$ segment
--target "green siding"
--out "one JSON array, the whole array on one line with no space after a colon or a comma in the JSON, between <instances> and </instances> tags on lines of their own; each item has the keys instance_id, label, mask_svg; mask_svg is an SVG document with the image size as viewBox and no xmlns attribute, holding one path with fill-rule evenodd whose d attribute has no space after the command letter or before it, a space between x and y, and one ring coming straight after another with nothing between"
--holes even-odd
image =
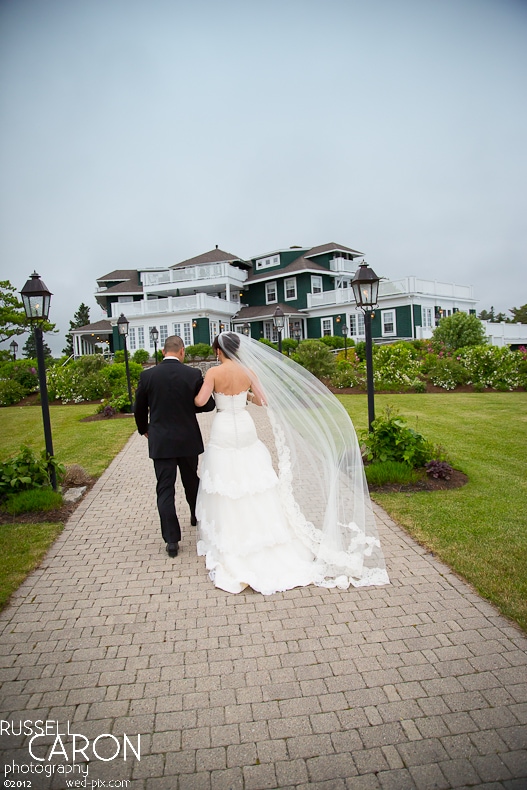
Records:
<instances>
[{"instance_id":1,"label":"green siding","mask_svg":"<svg viewBox=\"0 0 527 790\"><path fill-rule=\"evenodd\" d=\"M395 308L396 314L396 331L398 337L413 337L412 324L412 312L411 305L406 305Z\"/></svg>"},{"instance_id":2,"label":"green siding","mask_svg":"<svg viewBox=\"0 0 527 790\"><path fill-rule=\"evenodd\" d=\"M421 305L416 305L415 303L412 307L413 309L414 323L414 327L421 326L422 326L422 310Z\"/></svg>"},{"instance_id":3,"label":"green siding","mask_svg":"<svg viewBox=\"0 0 527 790\"><path fill-rule=\"evenodd\" d=\"M307 318L307 332L308 338L321 338L321 319L317 317L318 318Z\"/></svg>"},{"instance_id":4,"label":"green siding","mask_svg":"<svg viewBox=\"0 0 527 790\"><path fill-rule=\"evenodd\" d=\"M210 344L210 338L209 319L206 317L202 317L200 318L194 319L192 323L196 322L197 326L193 329L194 344L203 343Z\"/></svg>"}]
</instances>

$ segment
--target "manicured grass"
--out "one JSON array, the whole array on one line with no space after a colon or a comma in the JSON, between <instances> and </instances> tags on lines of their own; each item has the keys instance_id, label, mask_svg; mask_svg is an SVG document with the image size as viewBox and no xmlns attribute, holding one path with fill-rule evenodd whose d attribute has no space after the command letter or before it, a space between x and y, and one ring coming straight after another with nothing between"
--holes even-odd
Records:
<instances>
[{"instance_id":1,"label":"manicured grass","mask_svg":"<svg viewBox=\"0 0 527 790\"><path fill-rule=\"evenodd\" d=\"M98 477L122 448L135 429L135 422L132 416L120 419L112 419L88 422L81 422L81 418L95 414L96 407L92 405L81 405L50 406L50 415L54 454L59 462L66 465L76 463L83 467L89 475ZM25 444L40 452L44 447L44 438L41 407L37 406L16 406L0 408L0 433L2 440L0 451L0 462L17 454L21 445Z\"/></svg>"},{"instance_id":2,"label":"manicured grass","mask_svg":"<svg viewBox=\"0 0 527 790\"><path fill-rule=\"evenodd\" d=\"M134 417L83 423L80 419L95 413L95 405L50 406L54 453L59 462L65 464L79 464L92 476L99 476L123 447L135 429ZM0 607L4 606L12 593L33 569L38 566L50 546L63 529L64 523L25 523L0 525L0 550L2 558L0 565ZM24 444L39 452L44 449L42 414L39 406L14 407L0 408L0 435L2 439L0 451L0 462L18 454L20 446Z\"/></svg>"},{"instance_id":3,"label":"manicured grass","mask_svg":"<svg viewBox=\"0 0 527 790\"><path fill-rule=\"evenodd\" d=\"M445 447L451 457L452 465L469 475L469 483L461 489L410 494L374 494L373 498L418 541L426 546L475 587L479 593L497 605L501 611L527 630L527 393L468 393L375 395L376 414L381 414L386 405L394 407L428 439ZM338 396L351 416L358 433L367 426L366 396L344 396Z\"/></svg>"}]
</instances>

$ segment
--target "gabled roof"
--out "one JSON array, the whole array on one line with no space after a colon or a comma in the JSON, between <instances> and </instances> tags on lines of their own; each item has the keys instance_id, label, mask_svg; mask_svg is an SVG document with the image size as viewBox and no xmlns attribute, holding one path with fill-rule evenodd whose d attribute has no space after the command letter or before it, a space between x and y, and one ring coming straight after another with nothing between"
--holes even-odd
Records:
<instances>
[{"instance_id":1,"label":"gabled roof","mask_svg":"<svg viewBox=\"0 0 527 790\"><path fill-rule=\"evenodd\" d=\"M73 329L70 331L73 333L81 333L85 334L92 333L112 333L112 326L110 321L104 319L97 322Z\"/></svg>"},{"instance_id":2,"label":"gabled roof","mask_svg":"<svg viewBox=\"0 0 527 790\"><path fill-rule=\"evenodd\" d=\"M328 274L328 269L313 261L305 259L307 258L301 255L283 268L275 267L261 271L256 273L250 272L246 282L248 284L261 280L266 280L273 279L278 276L283 276L301 271L319 271Z\"/></svg>"},{"instance_id":3,"label":"gabled roof","mask_svg":"<svg viewBox=\"0 0 527 790\"><path fill-rule=\"evenodd\" d=\"M97 278L97 282L102 283L112 281L112 282L119 281L133 280L138 281L138 270L115 270L110 273L102 277Z\"/></svg>"},{"instance_id":4,"label":"gabled roof","mask_svg":"<svg viewBox=\"0 0 527 790\"><path fill-rule=\"evenodd\" d=\"M111 294L139 294L143 293L143 286L136 281L128 281L118 283L98 293L97 296L105 296Z\"/></svg>"},{"instance_id":5,"label":"gabled roof","mask_svg":"<svg viewBox=\"0 0 527 790\"><path fill-rule=\"evenodd\" d=\"M245 263L245 261L237 256L219 249L218 246L214 249L174 265L168 268L174 269L206 263L226 262L224 261Z\"/></svg>"},{"instance_id":6,"label":"gabled roof","mask_svg":"<svg viewBox=\"0 0 527 790\"><path fill-rule=\"evenodd\" d=\"M236 313L232 320L237 321L255 319L272 318L277 307L281 308L286 316L290 316L294 315L305 316L297 308L285 303L272 303L274 304L255 306L244 306Z\"/></svg>"},{"instance_id":7,"label":"gabled roof","mask_svg":"<svg viewBox=\"0 0 527 790\"><path fill-rule=\"evenodd\" d=\"M351 253L355 256L363 256L364 253L351 249L346 246L337 244L333 242L317 246L310 249L305 253L304 252L304 257L309 258L329 252L334 251L341 251Z\"/></svg>"}]
</instances>

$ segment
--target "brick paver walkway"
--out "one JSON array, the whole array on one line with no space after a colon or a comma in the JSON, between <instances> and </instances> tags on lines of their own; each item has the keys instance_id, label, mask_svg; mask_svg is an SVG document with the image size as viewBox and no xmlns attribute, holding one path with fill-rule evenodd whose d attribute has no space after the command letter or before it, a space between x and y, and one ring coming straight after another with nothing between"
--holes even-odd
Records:
<instances>
[{"instance_id":1,"label":"brick paver walkway","mask_svg":"<svg viewBox=\"0 0 527 790\"><path fill-rule=\"evenodd\" d=\"M138 790L253 790L273 789L380 790L478 787L523 790L527 787L526 731L527 709L526 637L416 543L378 508L379 525L392 585L342 591L305 588L265 597L250 591L234 596L213 588L195 551L194 532L179 493L184 538L178 559L168 560L160 536L155 503L153 471L144 440L136 434L79 506L40 567L24 583L0 617L3 738L2 780L6 787L56 788L77 787L127 787ZM4 732L22 721L38 736L37 721L48 722L49 736L36 738L29 753L30 734L16 736ZM89 763L78 752L75 774L56 773L71 768L73 732ZM123 760L124 733L135 748L140 733L140 761L129 751ZM206 436L212 415L201 416ZM54 756L49 762L45 756L54 742Z\"/></svg>"}]
</instances>

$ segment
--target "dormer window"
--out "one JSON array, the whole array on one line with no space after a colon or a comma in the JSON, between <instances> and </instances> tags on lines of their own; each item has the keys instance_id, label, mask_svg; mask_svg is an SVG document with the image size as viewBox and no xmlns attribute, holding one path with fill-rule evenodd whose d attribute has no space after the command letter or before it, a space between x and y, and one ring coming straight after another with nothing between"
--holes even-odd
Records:
<instances>
[{"instance_id":1,"label":"dormer window","mask_svg":"<svg viewBox=\"0 0 527 790\"><path fill-rule=\"evenodd\" d=\"M280 255L273 255L256 260L255 264L256 270L260 270L276 266L280 264Z\"/></svg>"}]
</instances>

